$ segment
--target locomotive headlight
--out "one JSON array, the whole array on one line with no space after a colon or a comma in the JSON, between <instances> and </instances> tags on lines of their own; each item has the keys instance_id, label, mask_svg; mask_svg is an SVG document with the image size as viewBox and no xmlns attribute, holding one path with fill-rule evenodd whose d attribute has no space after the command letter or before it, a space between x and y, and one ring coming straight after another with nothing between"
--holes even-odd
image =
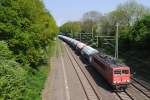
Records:
<instances>
[{"instance_id":1,"label":"locomotive headlight","mask_svg":"<svg viewBox=\"0 0 150 100\"><path fill-rule=\"evenodd\" d=\"M113 81L113 83L116 83L116 81Z\"/></svg>"},{"instance_id":2,"label":"locomotive headlight","mask_svg":"<svg viewBox=\"0 0 150 100\"><path fill-rule=\"evenodd\" d=\"M130 80L125 80L128 82L130 82Z\"/></svg>"}]
</instances>

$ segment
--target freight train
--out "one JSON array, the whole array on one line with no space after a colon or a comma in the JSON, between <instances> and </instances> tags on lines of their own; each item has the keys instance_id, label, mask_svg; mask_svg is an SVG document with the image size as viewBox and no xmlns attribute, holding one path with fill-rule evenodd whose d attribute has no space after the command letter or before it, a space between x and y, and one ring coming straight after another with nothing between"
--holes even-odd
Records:
<instances>
[{"instance_id":1,"label":"freight train","mask_svg":"<svg viewBox=\"0 0 150 100\"><path fill-rule=\"evenodd\" d=\"M58 35L58 37L67 43L74 49L81 54L81 56L85 58L104 78L113 88L115 90L123 90L127 89L127 88L130 83L131 79L130 68L124 64L120 64L112 57L101 52L100 52L97 50L81 42L66 36L60 35Z\"/></svg>"}]
</instances>

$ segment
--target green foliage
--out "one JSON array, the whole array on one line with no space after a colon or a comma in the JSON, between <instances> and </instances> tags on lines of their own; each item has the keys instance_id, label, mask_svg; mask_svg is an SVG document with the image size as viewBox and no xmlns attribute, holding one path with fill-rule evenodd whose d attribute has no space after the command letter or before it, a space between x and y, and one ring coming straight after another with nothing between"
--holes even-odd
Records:
<instances>
[{"instance_id":1,"label":"green foliage","mask_svg":"<svg viewBox=\"0 0 150 100\"><path fill-rule=\"evenodd\" d=\"M25 87L23 87L24 84L26 71L22 68L20 66L17 62L14 61L12 53L9 49L7 43L3 41L0 41L0 59L1 57L0 62L0 88L1 86L0 91L1 91L0 94L1 94L0 97L5 99L9 99L13 97L16 97L17 98L21 96L18 96L18 94L23 95L21 92L22 91L24 91ZM22 84L22 88L21 86ZM18 73L19 72L21 73Z\"/></svg>"},{"instance_id":2,"label":"green foliage","mask_svg":"<svg viewBox=\"0 0 150 100\"><path fill-rule=\"evenodd\" d=\"M43 68L39 67L41 64L45 64L47 63L48 55L47 53L48 49L47 49L54 37L56 37L56 36L59 31L54 19L52 16L45 8L42 0L0 0L0 100L36 100L40 98L40 93L44 83L45 78L46 78L48 67Z\"/></svg>"},{"instance_id":3,"label":"green foliage","mask_svg":"<svg viewBox=\"0 0 150 100\"><path fill-rule=\"evenodd\" d=\"M42 91L41 91L43 88L45 81L46 80L49 69L50 68L46 65L42 65L44 66L40 66L34 73L36 74L29 76L28 75L27 85L27 89L26 93L24 97L24 100L41 100L41 95Z\"/></svg>"},{"instance_id":4,"label":"green foliage","mask_svg":"<svg viewBox=\"0 0 150 100\"><path fill-rule=\"evenodd\" d=\"M150 35L150 27L149 29L150 25L150 16L145 16L144 18L139 21L138 20L132 28L129 35L130 40L137 46L140 47L145 48L145 49L150 47L149 43Z\"/></svg>"},{"instance_id":5,"label":"green foliage","mask_svg":"<svg viewBox=\"0 0 150 100\"><path fill-rule=\"evenodd\" d=\"M16 62L12 52L10 51L6 42L2 41L0 41L0 61L0 99L3 100L34 100L32 99L38 100L38 99L40 100L41 92L42 89L47 76L48 71L49 69L48 65L43 65L43 66L38 68L37 70L33 69L32 69L28 66L23 66ZM41 58L43 59L44 58L45 60L45 57ZM38 51L41 52L42 55L42 51ZM41 57L37 58L40 59L40 58Z\"/></svg>"},{"instance_id":6,"label":"green foliage","mask_svg":"<svg viewBox=\"0 0 150 100\"><path fill-rule=\"evenodd\" d=\"M82 22L81 28L82 26L82 32L87 33L93 33L91 32L95 33L96 31L96 22L92 21L94 20L88 19L90 20L84 20L86 21Z\"/></svg>"},{"instance_id":7,"label":"green foliage","mask_svg":"<svg viewBox=\"0 0 150 100\"><path fill-rule=\"evenodd\" d=\"M102 17L101 13L100 13L96 11L90 11L85 13L84 12L81 22L81 27L83 34L84 32L87 33L96 33L97 25L99 23L96 23L100 21L98 20Z\"/></svg>"},{"instance_id":8,"label":"green foliage","mask_svg":"<svg viewBox=\"0 0 150 100\"><path fill-rule=\"evenodd\" d=\"M12 59L13 55L12 57L12 52L10 51L6 42L2 41L0 41L0 59L3 60L7 60Z\"/></svg>"},{"instance_id":9,"label":"green foliage","mask_svg":"<svg viewBox=\"0 0 150 100\"><path fill-rule=\"evenodd\" d=\"M21 67L21 65L17 63L13 57L13 55L11 51L10 51L6 42L2 41L0 41L0 59L1 57L0 62L0 99L8 100L9 99L18 99L23 97L26 87L25 86L26 81L27 71Z\"/></svg>"},{"instance_id":10,"label":"green foliage","mask_svg":"<svg viewBox=\"0 0 150 100\"><path fill-rule=\"evenodd\" d=\"M10 48L17 57L17 61L23 65L28 63L32 66L34 67L41 63L43 57L42 57L44 53L40 53L44 51L46 47L55 36L58 31L58 29L53 18L50 13L46 10L45 9L42 1L38 0L1 0L0 3L1 4L0 9L0 39L8 41L9 48Z\"/></svg>"},{"instance_id":11,"label":"green foliage","mask_svg":"<svg viewBox=\"0 0 150 100\"><path fill-rule=\"evenodd\" d=\"M66 35L74 36L79 33L81 32L81 23L79 22L68 22L64 24L60 27L60 30L61 32L66 34ZM68 33L69 34L67 34L67 33Z\"/></svg>"},{"instance_id":12,"label":"green foliage","mask_svg":"<svg viewBox=\"0 0 150 100\"><path fill-rule=\"evenodd\" d=\"M26 80L27 72L22 68L21 68L19 64L14 61L10 60L0 60L0 77L1 75L0 80L0 98L3 98L5 100L11 99L10 100L14 99L16 100L20 98L20 99L23 98L25 90L26 90Z\"/></svg>"},{"instance_id":13,"label":"green foliage","mask_svg":"<svg viewBox=\"0 0 150 100\"><path fill-rule=\"evenodd\" d=\"M29 73L24 69L16 62L11 60L8 60L4 61L0 61L0 94L0 99L5 100L36 100L40 100L41 92L42 89L47 76L48 70L49 67L44 66L39 69L35 71L34 70L34 75L30 73Z\"/></svg>"}]
</instances>

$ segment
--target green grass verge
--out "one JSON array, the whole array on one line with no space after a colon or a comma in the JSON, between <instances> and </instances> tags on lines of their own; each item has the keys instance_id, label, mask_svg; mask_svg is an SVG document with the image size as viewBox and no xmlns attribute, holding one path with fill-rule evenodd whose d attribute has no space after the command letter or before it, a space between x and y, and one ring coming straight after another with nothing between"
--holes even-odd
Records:
<instances>
[{"instance_id":1,"label":"green grass verge","mask_svg":"<svg viewBox=\"0 0 150 100\"><path fill-rule=\"evenodd\" d=\"M34 75L30 76L29 75L28 86L29 91L28 92L27 97L24 97L28 100L41 100L42 91L46 80L47 78L48 73L50 68L49 65L43 65L39 67L37 71L36 71Z\"/></svg>"},{"instance_id":2,"label":"green grass verge","mask_svg":"<svg viewBox=\"0 0 150 100\"><path fill-rule=\"evenodd\" d=\"M26 100L41 100L42 98L41 99L42 93L42 89L43 91L44 87L49 71L50 71L50 62L49 62L51 57L54 56L56 49L56 45L57 41L53 41L49 47L48 46L48 51L47 53L49 57L48 61L49 63L44 65L39 66L37 70L34 71L34 75L28 76L28 88L29 90L27 95Z\"/></svg>"}]
</instances>

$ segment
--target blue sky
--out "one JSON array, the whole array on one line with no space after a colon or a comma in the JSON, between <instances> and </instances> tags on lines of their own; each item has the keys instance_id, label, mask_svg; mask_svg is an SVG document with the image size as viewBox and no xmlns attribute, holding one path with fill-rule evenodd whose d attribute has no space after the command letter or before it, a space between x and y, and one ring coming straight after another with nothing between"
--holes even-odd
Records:
<instances>
[{"instance_id":1,"label":"blue sky","mask_svg":"<svg viewBox=\"0 0 150 100\"><path fill-rule=\"evenodd\" d=\"M54 17L58 25L60 25L66 22L67 21L74 21L79 20L81 19L83 14L89 11L94 11L92 10L97 11L103 13L101 14L107 13L115 9L119 4L128 1L126 0L44 0L44 3L46 7ZM135 0L142 4L148 7L150 7L150 0Z\"/></svg>"}]
</instances>

